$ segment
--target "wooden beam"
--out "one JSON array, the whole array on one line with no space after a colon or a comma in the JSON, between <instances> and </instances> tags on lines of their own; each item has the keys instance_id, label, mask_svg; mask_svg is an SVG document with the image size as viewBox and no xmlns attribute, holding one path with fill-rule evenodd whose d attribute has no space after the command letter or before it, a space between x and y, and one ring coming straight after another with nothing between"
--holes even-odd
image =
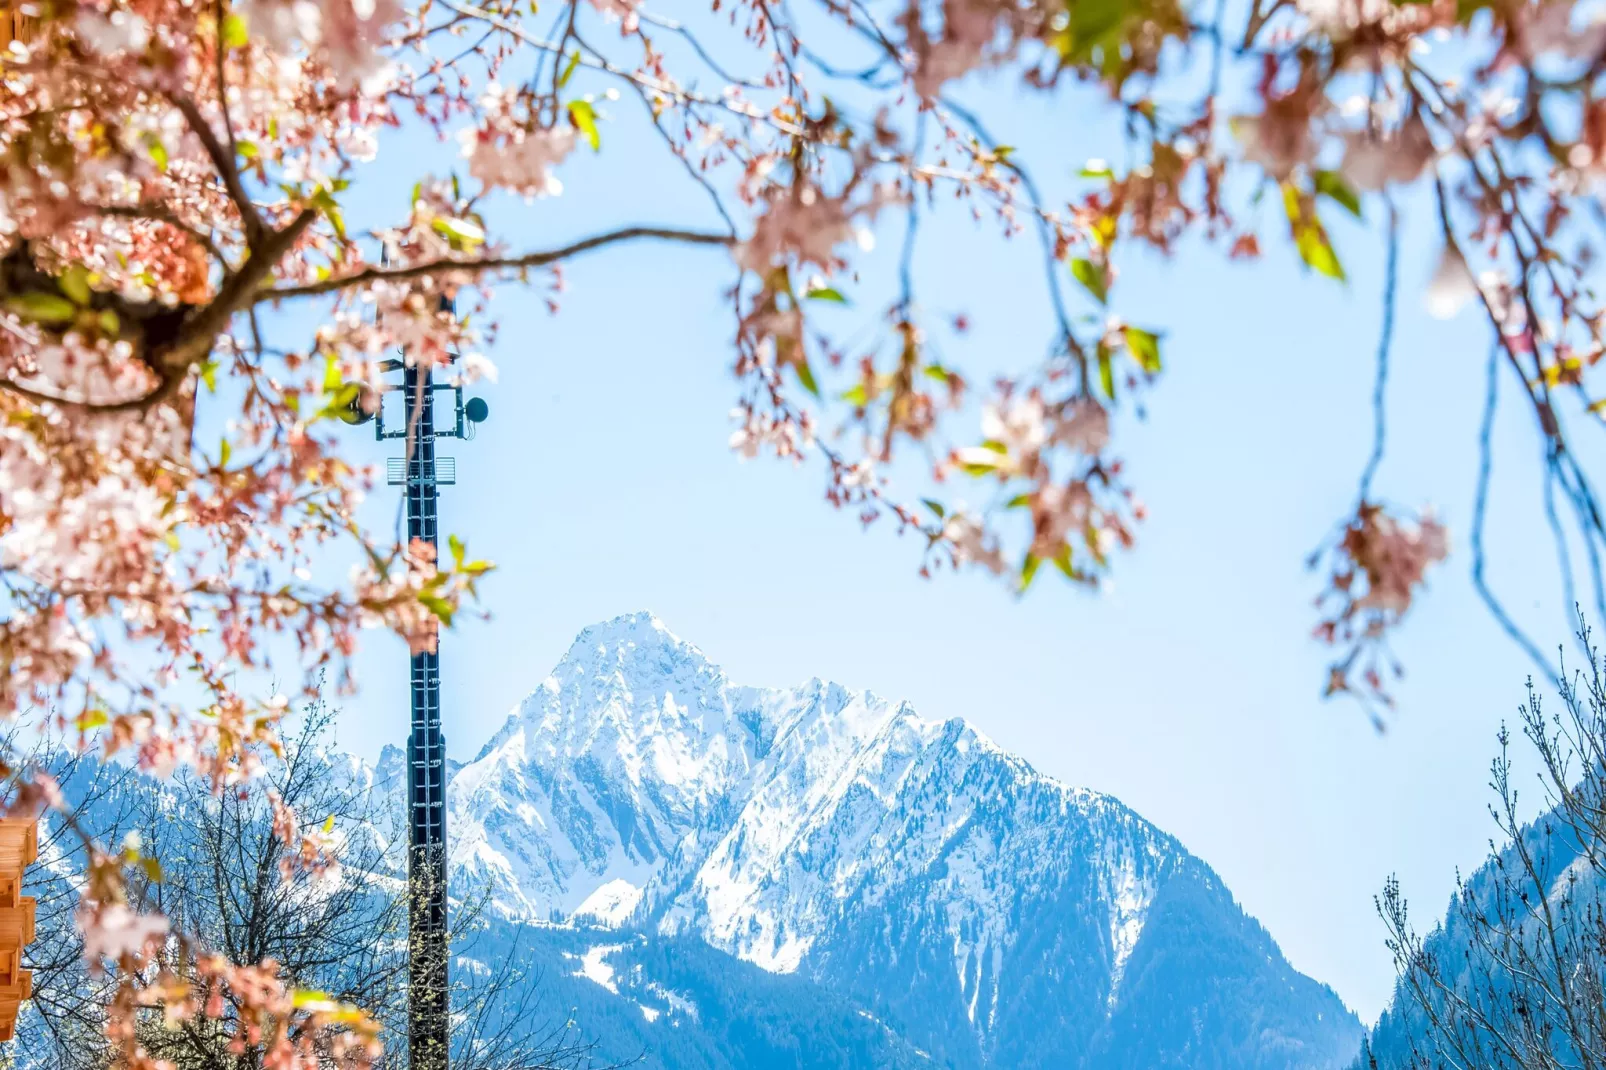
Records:
<instances>
[{"instance_id":1,"label":"wooden beam","mask_svg":"<svg viewBox=\"0 0 1606 1070\"><path fill-rule=\"evenodd\" d=\"M13 1039L20 1003L32 997L31 972L21 966L22 950L34 940L36 903L33 897L20 894L27 866L36 861L38 850L37 820L29 818L0 817L0 1042ZM0 25L15 26L14 20L4 9L0 9Z\"/></svg>"},{"instance_id":2,"label":"wooden beam","mask_svg":"<svg viewBox=\"0 0 1606 1070\"><path fill-rule=\"evenodd\" d=\"M16 3L0 3L0 49L6 49L13 40L28 41L32 38L34 20L20 11Z\"/></svg>"}]
</instances>

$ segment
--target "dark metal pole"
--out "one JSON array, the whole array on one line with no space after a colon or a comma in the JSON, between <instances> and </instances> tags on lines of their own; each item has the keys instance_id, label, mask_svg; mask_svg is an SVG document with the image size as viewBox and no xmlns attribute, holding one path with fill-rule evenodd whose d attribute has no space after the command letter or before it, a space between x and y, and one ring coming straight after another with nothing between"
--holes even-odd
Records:
<instances>
[{"instance_id":1,"label":"dark metal pole","mask_svg":"<svg viewBox=\"0 0 1606 1070\"><path fill-rule=\"evenodd\" d=\"M409 871L409 1050L411 1070L449 1070L449 964L448 955L444 737L441 730L439 656L435 650L411 656L411 729L407 745L410 834ZM438 502L433 394L429 368L410 366L405 369L404 386L408 457L405 486L409 537L438 546L437 513Z\"/></svg>"}]
</instances>

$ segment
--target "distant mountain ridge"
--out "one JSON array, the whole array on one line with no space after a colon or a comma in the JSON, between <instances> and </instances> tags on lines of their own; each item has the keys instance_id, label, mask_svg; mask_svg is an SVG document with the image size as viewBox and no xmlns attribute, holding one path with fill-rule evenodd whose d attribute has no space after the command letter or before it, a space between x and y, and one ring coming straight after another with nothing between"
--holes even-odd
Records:
<instances>
[{"instance_id":1,"label":"distant mountain ridge","mask_svg":"<svg viewBox=\"0 0 1606 1070\"><path fill-rule=\"evenodd\" d=\"M790 690L739 686L650 614L633 614L584 629L555 670L526 698L473 760L455 769L447 797L456 887L487 892L506 918L607 926L673 942L692 938L777 974L797 974L854 1003L936 1065L964 1067L1327 1069L1347 1064L1359 1046L1363 1028L1332 991L1291 969L1262 927L1242 912L1215 874L1173 839L1109 796L1062 785L1002 750L964 721L928 722L907 705L818 680ZM379 778L400 776L400 754L388 748Z\"/></svg>"}]
</instances>

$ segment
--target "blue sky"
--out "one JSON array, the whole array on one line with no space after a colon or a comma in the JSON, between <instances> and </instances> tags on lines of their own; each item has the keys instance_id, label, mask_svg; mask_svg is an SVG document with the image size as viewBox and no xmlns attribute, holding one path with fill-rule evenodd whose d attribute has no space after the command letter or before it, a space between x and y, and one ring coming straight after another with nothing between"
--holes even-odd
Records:
<instances>
[{"instance_id":1,"label":"blue sky","mask_svg":"<svg viewBox=\"0 0 1606 1070\"><path fill-rule=\"evenodd\" d=\"M442 645L449 750L469 758L589 622L648 608L742 683L789 685L816 675L912 702L928 718L964 717L1051 776L1115 794L1211 864L1302 970L1329 984L1368 1021L1384 1006L1393 976L1371 897L1394 872L1426 917L1443 909L1457 868L1477 865L1491 830L1483 800L1496 727L1520 702L1529 665L1482 610L1469 583L1467 545L1488 345L1472 312L1446 325L1424 315L1420 293L1436 259L1426 202L1409 201L1391 398L1390 448L1376 487L1394 502L1438 507L1457 543L1397 642L1410 674L1397 690L1402 709L1381 736L1354 705L1320 699L1327 653L1309 639L1319 581L1302 562L1349 507L1368 446L1383 247L1375 231L1338 218L1330 226L1351 278L1347 287L1307 276L1278 245L1257 265L1227 265L1218 251L1187 246L1172 260L1130 259L1111 301L1128 320L1165 330L1166 373L1149 398L1147 420L1120 425L1119 447L1150 510L1137 549L1119 561L1113 590L1091 597L1044 576L1023 600L977 575L920 580L917 544L828 508L818 468L737 459L726 449L732 401L728 262L720 252L643 246L608 251L570 265L561 314L549 317L537 296L507 288L498 299L500 383L484 388L493 415L474 442L450 444L460 482L442 493L443 526L500 567L484 588L491 621L463 623ZM1050 337L1037 249L948 212L932 226L918 264L925 305L934 314L966 311L975 329L946 356L975 377L1037 360ZM624 222L709 222L703 202L650 149L629 104L611 105L599 157L582 151L561 172L568 191L559 200L495 205L515 245L541 246ZM1522 412L1502 409L1490 525L1491 578L1547 649L1563 639L1565 622L1534 484L1536 447ZM407 714L405 650L372 632L358 663L362 692L347 703L340 742L367 757L404 736ZM1063 97L998 109L999 135L1059 189L1108 136L1081 124ZM392 218L422 166L444 173L456 152L410 133L396 137L355 189L362 212ZM898 233L890 229L858 288L872 299ZM396 500L381 488L368 520L388 526ZM375 460L385 454L366 440L354 452Z\"/></svg>"}]
</instances>

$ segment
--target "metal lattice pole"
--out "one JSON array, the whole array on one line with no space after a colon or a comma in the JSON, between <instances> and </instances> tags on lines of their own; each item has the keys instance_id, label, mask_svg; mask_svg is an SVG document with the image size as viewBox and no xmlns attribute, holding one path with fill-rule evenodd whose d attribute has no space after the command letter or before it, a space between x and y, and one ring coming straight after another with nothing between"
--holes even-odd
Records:
<instances>
[{"instance_id":1,"label":"metal lattice pole","mask_svg":"<svg viewBox=\"0 0 1606 1070\"><path fill-rule=\"evenodd\" d=\"M435 649L411 655L411 720L407 751L410 840L409 867L410 922L409 933L409 1050L411 1070L447 1070L449 1061L449 984L444 739L441 726L439 654ZM429 368L407 367L403 387L409 448L405 490L409 540L423 540L438 548L438 498L433 387Z\"/></svg>"},{"instance_id":2,"label":"metal lattice pole","mask_svg":"<svg viewBox=\"0 0 1606 1070\"><path fill-rule=\"evenodd\" d=\"M445 740L442 730L439 652L432 650L410 656L410 730L407 743L409 942L409 1055L411 1070L449 1070L450 1020ZM389 460L387 482L404 486L409 540L422 540L438 550L438 487L455 483L455 460L436 456L437 437L472 438L478 425L488 417L488 405L477 397L465 404L459 382L434 383L430 367L410 367L400 358L383 361L383 372L403 371L402 384L383 388L404 394L404 420L400 429L386 430L383 399L356 389L341 418L354 425L375 420L376 440L401 439L406 445L406 456ZM455 407L444 429L436 429L435 396L438 391L450 391ZM443 311L450 311L450 302L443 300Z\"/></svg>"}]
</instances>

